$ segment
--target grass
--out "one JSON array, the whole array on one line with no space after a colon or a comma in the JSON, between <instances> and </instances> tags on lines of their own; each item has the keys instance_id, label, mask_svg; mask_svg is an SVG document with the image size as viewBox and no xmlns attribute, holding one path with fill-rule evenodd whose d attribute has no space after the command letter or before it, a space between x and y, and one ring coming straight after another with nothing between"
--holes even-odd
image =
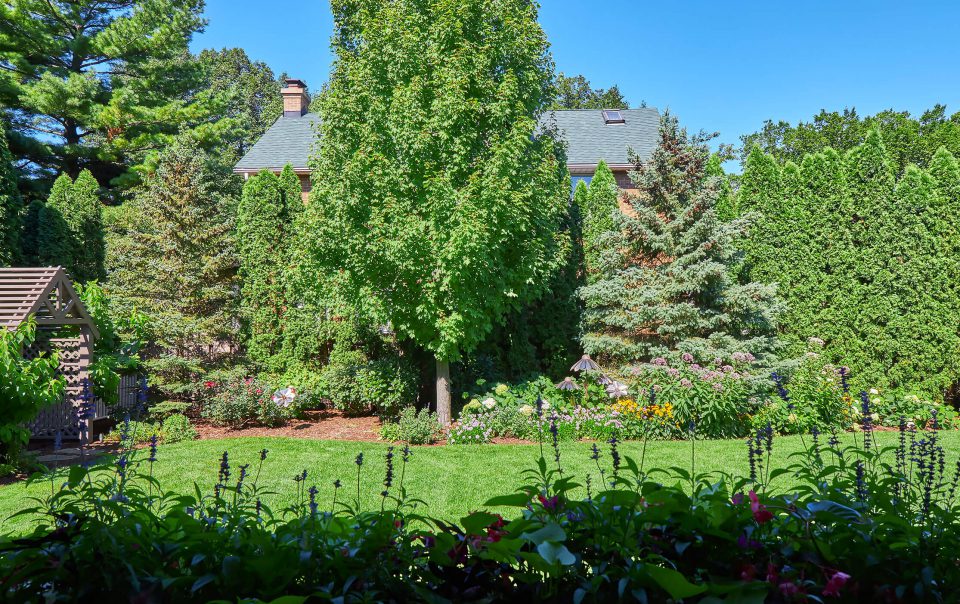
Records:
<instances>
[{"instance_id":1,"label":"grass","mask_svg":"<svg viewBox=\"0 0 960 604\"><path fill-rule=\"evenodd\" d=\"M367 509L379 507L387 443L307 440L269 437L194 441L161 446L154 472L166 489L192 494L196 482L204 492L213 492L222 453L227 450L235 473L239 464L250 463L255 468L262 448L270 449L259 483L277 493L266 500L276 511L293 502L294 476L307 469L307 485L318 485L322 510L330 499L334 479L342 480L345 487L340 496L355 492L357 467L354 460L360 451L366 459L362 469L363 506ZM405 482L409 494L426 502L428 515L453 521L478 508L491 496L510 493L523 483L522 471L533 466L540 454L538 445L498 445L414 447ZM32 498L50 495L50 480L28 483L22 482L0 487L0 534L22 535L30 531L34 520L26 516L10 518L16 511L36 505ZM696 441L696 472L729 473L742 477L749 471L744 441L740 440ZM676 466L689 470L691 463L691 442L678 441L650 441L646 454L646 468L668 468ZM561 442L563 472L581 480L590 472L597 481L597 468L590 458L591 442ZM774 442L773 467L781 467L791 462L788 455L804 450L800 437L777 437ZM947 451L948 468L955 465L960 444L959 432L942 432L941 441ZM639 463L642 442L627 442L619 444L621 455L629 455ZM880 445L895 445L898 434L891 432L876 433ZM785 474L771 485L778 490L789 488L791 479ZM607 445L602 445L604 467L611 465ZM853 436L847 433L842 440L851 444ZM546 451L547 458L552 462L552 452ZM145 451L136 454L144 459Z\"/></svg>"}]
</instances>

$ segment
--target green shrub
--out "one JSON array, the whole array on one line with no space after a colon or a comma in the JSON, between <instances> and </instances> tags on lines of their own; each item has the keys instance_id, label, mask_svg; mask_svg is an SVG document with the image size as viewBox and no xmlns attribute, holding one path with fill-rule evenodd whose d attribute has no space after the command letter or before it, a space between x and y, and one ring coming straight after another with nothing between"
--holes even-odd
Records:
<instances>
[{"instance_id":1,"label":"green shrub","mask_svg":"<svg viewBox=\"0 0 960 604\"><path fill-rule=\"evenodd\" d=\"M154 435L159 439L162 437L160 423L132 421L122 421L103 437L104 442L130 446L147 444Z\"/></svg>"},{"instance_id":2,"label":"green shrub","mask_svg":"<svg viewBox=\"0 0 960 604\"><path fill-rule=\"evenodd\" d=\"M35 418L41 408L60 400L65 390L65 381L56 375L58 364L56 356L44 355L28 361L23 356L23 350L36 340L36 322L32 317L12 331L0 326L0 460L11 461L18 459L20 448L27 443L30 434L22 425Z\"/></svg>"},{"instance_id":3,"label":"green shrub","mask_svg":"<svg viewBox=\"0 0 960 604\"><path fill-rule=\"evenodd\" d=\"M400 357L371 360L361 351L351 350L336 354L322 373L328 395L334 407L349 415L358 415L373 412L387 418L395 417L403 407L416 402L419 383L419 376L408 361Z\"/></svg>"},{"instance_id":4,"label":"green shrub","mask_svg":"<svg viewBox=\"0 0 960 604\"><path fill-rule=\"evenodd\" d=\"M192 440L196 439L198 435L189 418L179 413L175 413L163 420L160 430L160 437L163 443L167 444L187 440Z\"/></svg>"},{"instance_id":5,"label":"green shrub","mask_svg":"<svg viewBox=\"0 0 960 604\"><path fill-rule=\"evenodd\" d=\"M149 408L148 415L151 420L162 422L171 415L178 414L183 414L193 406L191 403L178 401L164 401L153 405Z\"/></svg>"},{"instance_id":6,"label":"green shrub","mask_svg":"<svg viewBox=\"0 0 960 604\"><path fill-rule=\"evenodd\" d=\"M395 426L395 428L387 428L387 436L394 436L388 440L398 441L416 445L429 444L436 442L440 431L437 414L426 409L417 410L414 406L408 406L401 410L395 423L389 423L384 426Z\"/></svg>"}]
</instances>

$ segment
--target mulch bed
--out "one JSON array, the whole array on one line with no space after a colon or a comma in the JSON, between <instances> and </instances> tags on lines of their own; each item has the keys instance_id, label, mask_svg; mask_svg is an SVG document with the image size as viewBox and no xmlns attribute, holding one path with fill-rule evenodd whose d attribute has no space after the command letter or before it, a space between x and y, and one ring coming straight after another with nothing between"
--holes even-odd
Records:
<instances>
[{"instance_id":1,"label":"mulch bed","mask_svg":"<svg viewBox=\"0 0 960 604\"><path fill-rule=\"evenodd\" d=\"M200 439L213 439L247 437L289 437L311 439L364 441L375 441L379 439L380 420L375 417L347 417L338 410L305 410L303 419L295 419L280 427L251 426L238 428L215 426L204 420L193 420Z\"/></svg>"}]
</instances>

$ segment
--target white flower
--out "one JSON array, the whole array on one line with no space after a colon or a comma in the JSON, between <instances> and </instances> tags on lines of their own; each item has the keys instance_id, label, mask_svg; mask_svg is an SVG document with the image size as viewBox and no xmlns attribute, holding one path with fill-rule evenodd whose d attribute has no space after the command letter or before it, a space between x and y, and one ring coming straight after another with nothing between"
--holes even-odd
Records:
<instances>
[{"instance_id":1,"label":"white flower","mask_svg":"<svg viewBox=\"0 0 960 604\"><path fill-rule=\"evenodd\" d=\"M880 418L878 413L872 413L870 417L871 417L871 420L875 422L879 421Z\"/></svg>"},{"instance_id":2,"label":"white flower","mask_svg":"<svg viewBox=\"0 0 960 604\"><path fill-rule=\"evenodd\" d=\"M795 413L791 413L788 417L788 419L791 423L795 423L797 421L797 417Z\"/></svg>"},{"instance_id":3,"label":"white flower","mask_svg":"<svg viewBox=\"0 0 960 604\"><path fill-rule=\"evenodd\" d=\"M549 402L545 400L542 400L542 403L541 408L544 409L550 409L551 407Z\"/></svg>"},{"instance_id":4,"label":"white flower","mask_svg":"<svg viewBox=\"0 0 960 604\"><path fill-rule=\"evenodd\" d=\"M529 416L533 414L534 410L534 408L530 405L524 405L519 408L519 412L524 415Z\"/></svg>"},{"instance_id":5,"label":"white flower","mask_svg":"<svg viewBox=\"0 0 960 604\"><path fill-rule=\"evenodd\" d=\"M879 392L876 388L872 388L869 392L871 395L875 395L879 394Z\"/></svg>"},{"instance_id":6,"label":"white flower","mask_svg":"<svg viewBox=\"0 0 960 604\"><path fill-rule=\"evenodd\" d=\"M493 409L496 405L496 400L492 398L486 398L482 403L483 406L487 409Z\"/></svg>"}]
</instances>

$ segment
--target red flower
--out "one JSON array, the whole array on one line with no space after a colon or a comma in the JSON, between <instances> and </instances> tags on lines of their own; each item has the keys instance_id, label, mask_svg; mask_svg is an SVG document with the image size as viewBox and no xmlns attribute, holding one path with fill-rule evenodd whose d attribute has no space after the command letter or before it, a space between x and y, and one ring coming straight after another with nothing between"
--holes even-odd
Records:
<instances>
[{"instance_id":1,"label":"red flower","mask_svg":"<svg viewBox=\"0 0 960 604\"><path fill-rule=\"evenodd\" d=\"M829 580L823 590L823 595L829 597L839 597L840 590L850 578L850 575L839 571L837 571Z\"/></svg>"},{"instance_id":2,"label":"red flower","mask_svg":"<svg viewBox=\"0 0 960 604\"><path fill-rule=\"evenodd\" d=\"M799 587L795 584L791 582L784 582L779 584L779 589L785 598L789 599L796 595L800 592Z\"/></svg>"},{"instance_id":3,"label":"red flower","mask_svg":"<svg viewBox=\"0 0 960 604\"><path fill-rule=\"evenodd\" d=\"M203 382L204 387L208 389L212 389L216 387L218 385L213 381L207 381Z\"/></svg>"},{"instance_id":4,"label":"red flower","mask_svg":"<svg viewBox=\"0 0 960 604\"><path fill-rule=\"evenodd\" d=\"M751 510L756 521L760 524L764 524L773 518L773 514L767 510L765 506L759 503L759 499L754 490L749 491L749 496L751 503Z\"/></svg>"},{"instance_id":5,"label":"red flower","mask_svg":"<svg viewBox=\"0 0 960 604\"><path fill-rule=\"evenodd\" d=\"M755 579L757 571L756 567L752 564L742 564L740 571L740 578L742 581L749 582L753 581Z\"/></svg>"}]
</instances>

